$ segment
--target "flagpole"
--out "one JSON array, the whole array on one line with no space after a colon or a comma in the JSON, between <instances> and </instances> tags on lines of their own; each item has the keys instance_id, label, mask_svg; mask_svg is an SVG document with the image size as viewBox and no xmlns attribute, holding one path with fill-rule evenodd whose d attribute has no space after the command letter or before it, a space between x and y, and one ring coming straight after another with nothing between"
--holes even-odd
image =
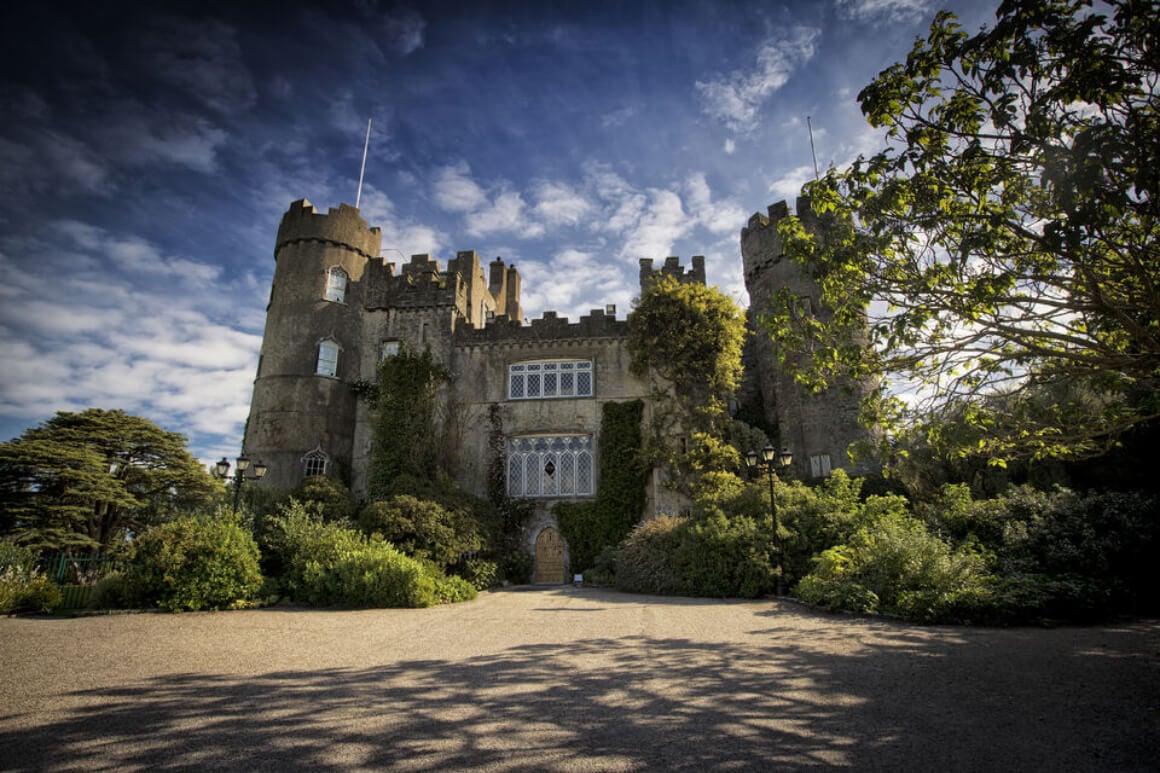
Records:
<instances>
[{"instance_id":1,"label":"flagpole","mask_svg":"<svg viewBox=\"0 0 1160 773\"><path fill-rule=\"evenodd\" d=\"M366 135L364 146L364 150L356 195L355 209L359 208L361 200L361 192L363 184L368 148L369 148L369 138L371 130L371 119L368 119Z\"/></svg>"}]
</instances>

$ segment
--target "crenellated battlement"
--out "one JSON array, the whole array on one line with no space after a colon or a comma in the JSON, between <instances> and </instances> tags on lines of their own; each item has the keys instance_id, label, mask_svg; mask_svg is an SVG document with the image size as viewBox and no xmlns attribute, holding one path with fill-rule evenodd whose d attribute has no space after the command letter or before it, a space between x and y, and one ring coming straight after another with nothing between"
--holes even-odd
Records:
<instances>
[{"instance_id":1,"label":"crenellated battlement","mask_svg":"<svg viewBox=\"0 0 1160 773\"><path fill-rule=\"evenodd\" d=\"M665 259L662 269L653 269L654 260L650 258L643 258L639 260L640 270L640 287L642 292L661 276L667 276L675 278L679 283L689 283L706 284L704 256L692 256L692 268L687 270L682 267L679 257L670 256Z\"/></svg>"},{"instance_id":2,"label":"crenellated battlement","mask_svg":"<svg viewBox=\"0 0 1160 773\"><path fill-rule=\"evenodd\" d=\"M622 338L628 335L628 323L601 309L594 309L574 323L552 311L545 311L541 317L531 320L530 324L524 325L517 320L498 319L481 328L463 327L455 329L454 343L460 346L470 346L506 343L544 343L564 340L571 341L602 338Z\"/></svg>"},{"instance_id":3,"label":"crenellated battlement","mask_svg":"<svg viewBox=\"0 0 1160 773\"><path fill-rule=\"evenodd\" d=\"M342 204L337 208L330 208L326 214L322 214L305 198L292 203L283 217L278 230L274 255L276 259L283 247L293 243L305 241L318 241L336 244L356 252L369 259L378 256L381 246L381 230L377 227L370 227L360 214L359 210L347 204Z\"/></svg>"}]
</instances>

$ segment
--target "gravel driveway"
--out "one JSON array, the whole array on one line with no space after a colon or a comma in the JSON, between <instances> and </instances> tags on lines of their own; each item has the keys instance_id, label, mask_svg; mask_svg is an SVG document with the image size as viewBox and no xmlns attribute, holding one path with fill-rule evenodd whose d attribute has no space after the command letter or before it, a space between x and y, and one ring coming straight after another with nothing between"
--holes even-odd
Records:
<instances>
[{"instance_id":1,"label":"gravel driveway","mask_svg":"<svg viewBox=\"0 0 1160 773\"><path fill-rule=\"evenodd\" d=\"M821 614L784 601L745 602L662 598L562 587L483 594L476 602L424 610L328 611L277 609L222 613L112 615L74 619L0 618L0 769L16 771L125 769L343 770L780 770L828 767L929 771L1160 771L1160 622L1051 630L931 628Z\"/></svg>"}]
</instances>

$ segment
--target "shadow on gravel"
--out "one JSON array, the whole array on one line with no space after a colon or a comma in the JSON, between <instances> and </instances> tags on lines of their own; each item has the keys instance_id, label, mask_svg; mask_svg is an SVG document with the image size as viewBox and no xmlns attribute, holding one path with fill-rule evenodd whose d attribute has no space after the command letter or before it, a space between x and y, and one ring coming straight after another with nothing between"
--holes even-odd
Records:
<instances>
[{"instance_id":1,"label":"shadow on gravel","mask_svg":"<svg viewBox=\"0 0 1160 773\"><path fill-rule=\"evenodd\" d=\"M11 771L158 768L170 769L311 770L346 768L434 770L796 769L837 765L888 770L1155 770L1160 694L1154 627L1106 630L1093 652L1077 647L1067 631L918 630L876 623L823 627L805 637L772 614L752 644L708 644L640 637L583 640L571 645L528 645L466 662L418 660L387 668L271 672L243 681L225 675L187 674L69 697L88 706L46 718L33 729L0 732L0 768ZM827 651L841 633L867 640L851 654Z\"/></svg>"}]
</instances>

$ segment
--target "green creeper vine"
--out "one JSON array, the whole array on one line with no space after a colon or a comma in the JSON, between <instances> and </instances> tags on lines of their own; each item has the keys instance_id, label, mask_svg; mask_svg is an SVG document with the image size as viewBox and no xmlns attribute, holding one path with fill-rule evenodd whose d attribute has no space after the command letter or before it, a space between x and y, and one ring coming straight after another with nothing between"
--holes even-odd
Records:
<instances>
[{"instance_id":1,"label":"green creeper vine","mask_svg":"<svg viewBox=\"0 0 1160 773\"><path fill-rule=\"evenodd\" d=\"M642 422L644 402L637 400L623 403L604 403L599 450L600 458L597 494L595 501L580 503L559 503L554 511L563 534L568 543L573 571L580 571L591 567L602 548L618 545L639 520L646 505L649 467L642 452L643 445Z\"/></svg>"}]
</instances>

